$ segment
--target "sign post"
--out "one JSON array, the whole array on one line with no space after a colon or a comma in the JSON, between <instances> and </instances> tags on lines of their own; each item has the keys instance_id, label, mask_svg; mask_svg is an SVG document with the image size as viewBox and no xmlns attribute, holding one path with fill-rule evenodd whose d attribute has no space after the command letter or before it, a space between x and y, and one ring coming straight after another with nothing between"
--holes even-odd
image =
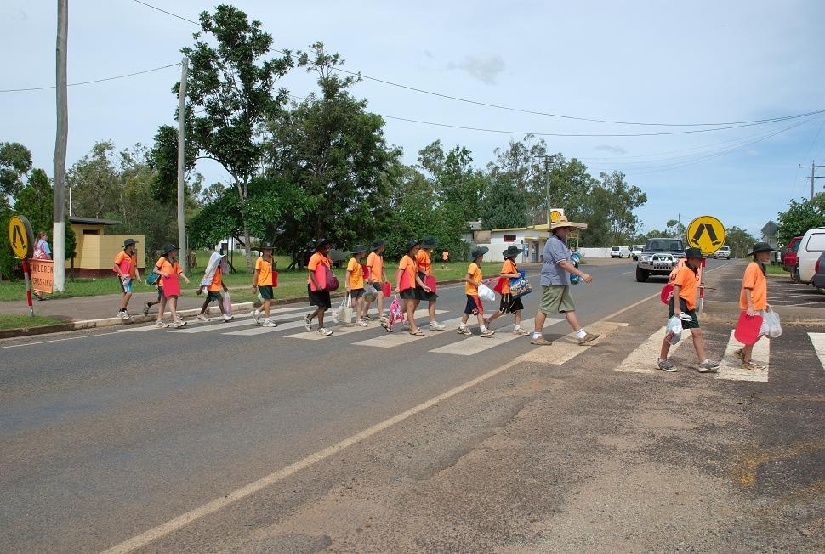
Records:
<instances>
[{"instance_id":1,"label":"sign post","mask_svg":"<svg viewBox=\"0 0 825 554\"><path fill-rule=\"evenodd\" d=\"M30 276L28 260L33 254L34 241L34 237L30 223L24 216L19 215L11 217L9 225L9 242L16 257L21 258L26 287L26 297L31 316L34 317L32 302Z\"/></svg>"}]
</instances>

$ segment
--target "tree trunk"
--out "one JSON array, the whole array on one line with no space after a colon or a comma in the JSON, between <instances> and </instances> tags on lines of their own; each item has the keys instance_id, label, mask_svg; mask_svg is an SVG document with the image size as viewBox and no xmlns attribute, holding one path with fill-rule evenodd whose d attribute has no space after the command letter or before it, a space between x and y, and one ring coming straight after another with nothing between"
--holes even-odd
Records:
<instances>
[{"instance_id":1,"label":"tree trunk","mask_svg":"<svg viewBox=\"0 0 825 554\"><path fill-rule=\"evenodd\" d=\"M244 245L247 271L250 275L252 272L251 241L248 223L246 213L246 205L248 193L248 188L246 180L242 182L236 182L236 188L239 194L241 206L241 214L244 239L245 244Z\"/></svg>"}]
</instances>

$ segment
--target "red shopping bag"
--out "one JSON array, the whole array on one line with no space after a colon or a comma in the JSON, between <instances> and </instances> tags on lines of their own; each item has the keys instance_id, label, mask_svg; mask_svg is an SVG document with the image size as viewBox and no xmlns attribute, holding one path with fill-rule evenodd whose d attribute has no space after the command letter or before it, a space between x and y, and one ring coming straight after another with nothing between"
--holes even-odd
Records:
<instances>
[{"instance_id":1,"label":"red shopping bag","mask_svg":"<svg viewBox=\"0 0 825 554\"><path fill-rule=\"evenodd\" d=\"M167 277L162 277L163 286L162 288L164 296L168 298L174 296L180 296L181 289L180 282L178 275L172 274Z\"/></svg>"},{"instance_id":2,"label":"red shopping bag","mask_svg":"<svg viewBox=\"0 0 825 554\"><path fill-rule=\"evenodd\" d=\"M413 288L414 284L414 281L412 282L408 271L405 268L402 272L399 285L399 291L404 291Z\"/></svg>"},{"instance_id":3,"label":"red shopping bag","mask_svg":"<svg viewBox=\"0 0 825 554\"><path fill-rule=\"evenodd\" d=\"M752 317L747 316L747 311L743 310L741 313L734 332L734 337L740 342L746 345L750 345L755 343L759 336L759 332L762 325L763 319L761 315L757 314Z\"/></svg>"},{"instance_id":4,"label":"red shopping bag","mask_svg":"<svg viewBox=\"0 0 825 554\"><path fill-rule=\"evenodd\" d=\"M493 290L499 294L503 294L503 289L505 282L509 281L509 278L504 277L500 277L493 288Z\"/></svg>"},{"instance_id":5,"label":"red shopping bag","mask_svg":"<svg viewBox=\"0 0 825 554\"><path fill-rule=\"evenodd\" d=\"M437 281L435 276L433 275L427 275L425 278L424 282L426 286L430 288L431 292L436 292L437 286Z\"/></svg>"},{"instance_id":6,"label":"red shopping bag","mask_svg":"<svg viewBox=\"0 0 825 554\"><path fill-rule=\"evenodd\" d=\"M384 297L389 297L391 293L391 285L389 281L386 281L382 283L382 293Z\"/></svg>"},{"instance_id":7,"label":"red shopping bag","mask_svg":"<svg viewBox=\"0 0 825 554\"><path fill-rule=\"evenodd\" d=\"M673 293L674 287L671 283L667 283L663 288L660 295L660 299L664 304L668 304Z\"/></svg>"},{"instance_id":8,"label":"red shopping bag","mask_svg":"<svg viewBox=\"0 0 825 554\"><path fill-rule=\"evenodd\" d=\"M277 287L277 282L278 272L273 269L272 272L272 284L273 288Z\"/></svg>"}]
</instances>

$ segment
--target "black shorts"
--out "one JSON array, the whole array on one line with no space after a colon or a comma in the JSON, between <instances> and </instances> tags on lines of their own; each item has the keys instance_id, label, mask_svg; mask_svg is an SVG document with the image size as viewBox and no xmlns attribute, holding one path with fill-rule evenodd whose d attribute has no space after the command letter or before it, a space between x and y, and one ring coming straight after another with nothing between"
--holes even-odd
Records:
<instances>
[{"instance_id":1,"label":"black shorts","mask_svg":"<svg viewBox=\"0 0 825 554\"><path fill-rule=\"evenodd\" d=\"M514 313L524 309L522 301L520 297L513 299L509 293L502 295L499 310L499 312L507 314L508 313Z\"/></svg>"},{"instance_id":2,"label":"black shorts","mask_svg":"<svg viewBox=\"0 0 825 554\"><path fill-rule=\"evenodd\" d=\"M331 302L330 295L329 291L314 291L310 290L309 283L307 286L310 306L316 306L320 308L330 309L332 307Z\"/></svg>"},{"instance_id":3,"label":"black shorts","mask_svg":"<svg viewBox=\"0 0 825 554\"><path fill-rule=\"evenodd\" d=\"M699 328L699 323L696 309L688 310L684 299L680 297L680 309L683 314L690 315L691 319L687 321L682 319L682 329L690 329ZM672 296L669 302L669 307L668 318L673 317L674 313L674 299Z\"/></svg>"},{"instance_id":4,"label":"black shorts","mask_svg":"<svg viewBox=\"0 0 825 554\"><path fill-rule=\"evenodd\" d=\"M263 300L270 300L274 299L274 293L272 285L258 285L258 292Z\"/></svg>"},{"instance_id":5,"label":"black shorts","mask_svg":"<svg viewBox=\"0 0 825 554\"><path fill-rule=\"evenodd\" d=\"M471 315L483 315L483 307L480 298L477 296L470 295L466 295L467 301L465 307L464 314Z\"/></svg>"},{"instance_id":6,"label":"black shorts","mask_svg":"<svg viewBox=\"0 0 825 554\"><path fill-rule=\"evenodd\" d=\"M411 288L400 292L399 295L401 299L408 300L414 300L419 299L415 288Z\"/></svg>"},{"instance_id":7,"label":"black shorts","mask_svg":"<svg viewBox=\"0 0 825 554\"><path fill-rule=\"evenodd\" d=\"M208 303L214 300L216 300L219 302L223 302L223 298L222 294L218 291L210 291L207 293L206 302Z\"/></svg>"},{"instance_id":8,"label":"black shorts","mask_svg":"<svg viewBox=\"0 0 825 554\"><path fill-rule=\"evenodd\" d=\"M427 301L434 300L439 296L434 292L428 292L424 290L424 289L420 287L416 287L416 296L418 300Z\"/></svg>"},{"instance_id":9,"label":"black shorts","mask_svg":"<svg viewBox=\"0 0 825 554\"><path fill-rule=\"evenodd\" d=\"M363 296L365 292L365 288L361 288L357 289L351 289L349 293L348 293L351 298L355 299L359 298Z\"/></svg>"}]
</instances>

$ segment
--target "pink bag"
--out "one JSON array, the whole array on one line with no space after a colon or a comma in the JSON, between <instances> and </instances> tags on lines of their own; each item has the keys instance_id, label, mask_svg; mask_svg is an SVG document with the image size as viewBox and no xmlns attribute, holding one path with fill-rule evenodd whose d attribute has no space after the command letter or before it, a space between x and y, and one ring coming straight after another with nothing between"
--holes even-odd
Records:
<instances>
[{"instance_id":1,"label":"pink bag","mask_svg":"<svg viewBox=\"0 0 825 554\"><path fill-rule=\"evenodd\" d=\"M398 296L396 295L390 305L389 308L388 327L389 325L390 330L394 324L398 322L403 322L405 319L405 315L402 310L400 302Z\"/></svg>"}]
</instances>

